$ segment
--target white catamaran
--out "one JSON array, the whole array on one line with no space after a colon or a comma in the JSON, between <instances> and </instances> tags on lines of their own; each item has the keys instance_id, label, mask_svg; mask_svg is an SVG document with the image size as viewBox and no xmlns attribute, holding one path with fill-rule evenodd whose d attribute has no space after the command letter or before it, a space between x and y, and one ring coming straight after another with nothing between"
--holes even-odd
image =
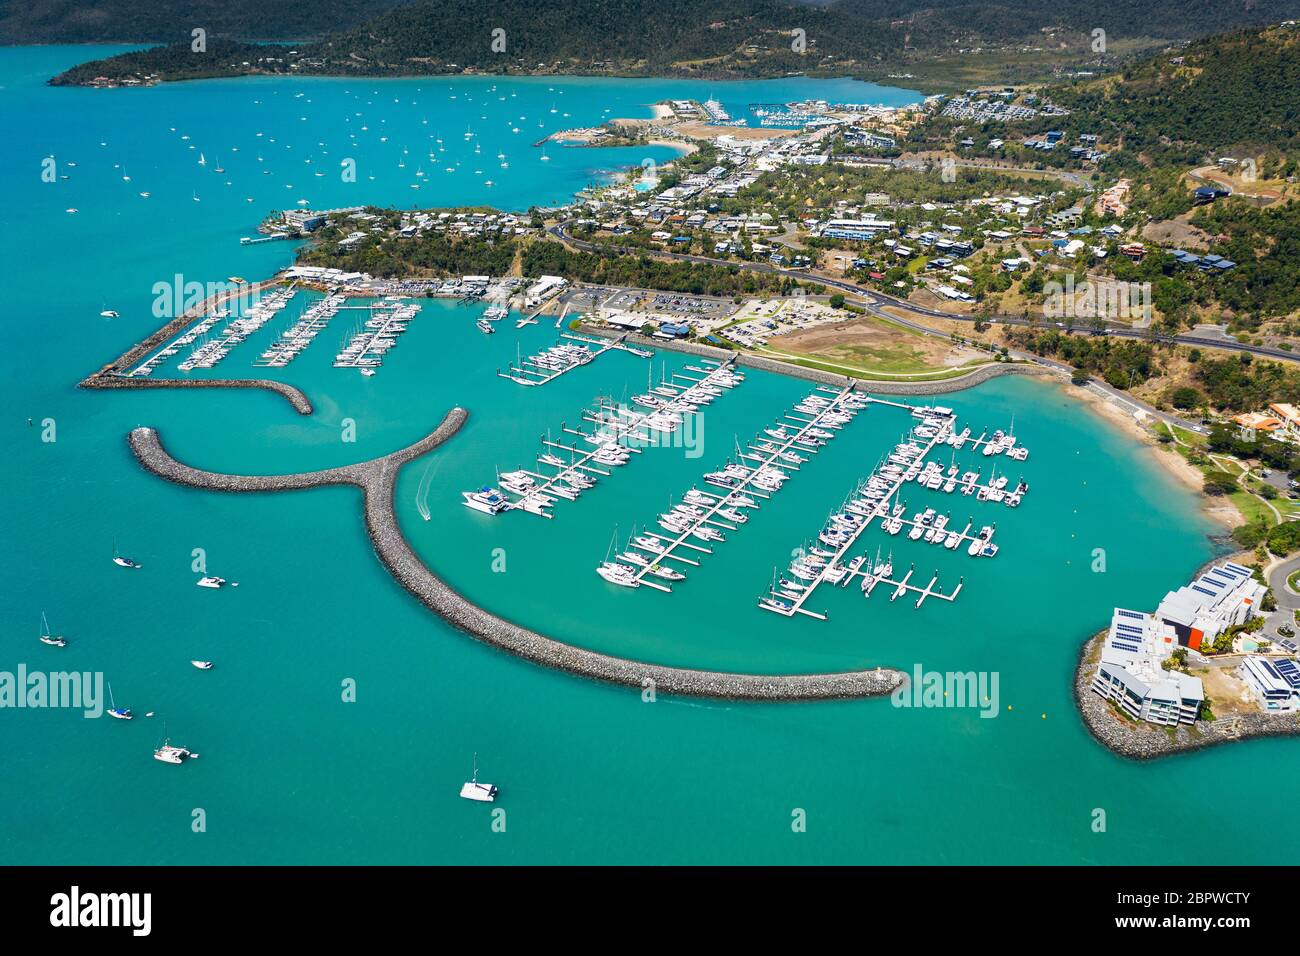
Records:
<instances>
[{"instance_id":1,"label":"white catamaran","mask_svg":"<svg viewBox=\"0 0 1300 956\"><path fill-rule=\"evenodd\" d=\"M479 783L477 779L477 756L475 752L473 760L473 773L470 781L464 782L459 795L465 799L481 802L493 802L498 794L498 788L494 785Z\"/></svg>"}]
</instances>

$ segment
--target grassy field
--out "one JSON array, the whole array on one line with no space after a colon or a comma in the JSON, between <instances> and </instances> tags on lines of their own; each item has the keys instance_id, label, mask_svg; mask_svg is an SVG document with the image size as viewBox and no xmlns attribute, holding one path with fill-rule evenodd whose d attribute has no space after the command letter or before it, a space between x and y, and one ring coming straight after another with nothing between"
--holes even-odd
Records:
<instances>
[{"instance_id":1,"label":"grassy field","mask_svg":"<svg viewBox=\"0 0 1300 956\"><path fill-rule=\"evenodd\" d=\"M1246 466L1242 463L1219 455L1206 455L1205 450L1207 443L1206 436L1162 422L1157 431L1163 430L1175 439L1171 447L1190 462L1194 455L1206 463L1192 462L1202 473L1207 474L1212 471L1225 471L1235 476L1245 484L1225 497L1242 516L1246 523L1262 522L1269 526L1279 524L1279 516L1286 507L1286 502L1279 500L1273 504L1265 500L1257 494L1258 480L1248 474Z\"/></svg>"},{"instance_id":2,"label":"grassy field","mask_svg":"<svg viewBox=\"0 0 1300 956\"><path fill-rule=\"evenodd\" d=\"M843 375L867 381L896 382L923 382L940 381L960 377L985 364L997 364L992 361L955 367L947 370L937 370L903 375L882 373L879 369L822 361L790 353L782 352L766 348L752 350L756 354L797 365Z\"/></svg>"},{"instance_id":3,"label":"grassy field","mask_svg":"<svg viewBox=\"0 0 1300 956\"><path fill-rule=\"evenodd\" d=\"M941 336L929 335L881 317L863 315L835 324L816 326L773 337L768 345L758 350L761 354L856 377L889 380L924 381L955 377L992 360L986 354L969 349L957 350L951 341Z\"/></svg>"}]
</instances>

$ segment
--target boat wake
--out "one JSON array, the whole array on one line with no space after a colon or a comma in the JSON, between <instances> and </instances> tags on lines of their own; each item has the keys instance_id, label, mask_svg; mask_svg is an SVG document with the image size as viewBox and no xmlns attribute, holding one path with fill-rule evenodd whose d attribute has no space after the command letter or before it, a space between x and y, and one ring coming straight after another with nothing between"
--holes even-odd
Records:
<instances>
[{"instance_id":1,"label":"boat wake","mask_svg":"<svg viewBox=\"0 0 1300 956\"><path fill-rule=\"evenodd\" d=\"M437 470L438 461L431 460L422 474L415 496L417 508L422 518L426 521L431 520L431 511L428 504L428 495L433 477Z\"/></svg>"}]
</instances>

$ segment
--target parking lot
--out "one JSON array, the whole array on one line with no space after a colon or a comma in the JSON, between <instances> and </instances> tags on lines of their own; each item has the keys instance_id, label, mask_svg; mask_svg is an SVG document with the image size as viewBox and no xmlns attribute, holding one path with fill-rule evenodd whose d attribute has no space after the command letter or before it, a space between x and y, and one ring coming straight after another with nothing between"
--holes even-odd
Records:
<instances>
[{"instance_id":1,"label":"parking lot","mask_svg":"<svg viewBox=\"0 0 1300 956\"><path fill-rule=\"evenodd\" d=\"M705 330L728 321L738 307L729 299L659 291L595 286L584 286L568 290L560 300L573 310L591 314L603 314L604 319L616 314L624 318L635 317L636 324L651 323L689 324L695 330Z\"/></svg>"}]
</instances>

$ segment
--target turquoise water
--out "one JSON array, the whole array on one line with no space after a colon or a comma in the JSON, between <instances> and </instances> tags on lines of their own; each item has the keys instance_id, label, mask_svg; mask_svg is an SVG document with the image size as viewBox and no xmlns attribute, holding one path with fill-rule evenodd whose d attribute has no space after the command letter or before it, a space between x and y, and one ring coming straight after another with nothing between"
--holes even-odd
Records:
<instances>
[{"instance_id":1,"label":"turquoise water","mask_svg":"<svg viewBox=\"0 0 1300 956\"><path fill-rule=\"evenodd\" d=\"M805 393L807 384L758 372L707 410L701 456L652 448L547 522L521 513L492 520L459 506L459 492L533 459L540 440L601 393L620 397L645 385L647 361L615 352L540 389L522 389L492 372L556 336L547 325L480 336L473 308L429 301L373 379L329 367L350 320L342 316L280 377L305 389L318 411L305 419L271 393L83 393L74 382L155 327L152 285L177 273L201 281L263 276L290 259L289 245L238 246L263 211L307 197L312 204L496 202L515 209L558 200L639 154L553 148L544 169L528 144L547 130L636 114L663 97L719 95L728 108L815 95L860 101L891 95L859 84L567 80L217 81L134 91L50 90L42 79L96 49L0 49L0 100L11 138L0 156L6 347L0 355L4 439L13 461L0 475L7 559L0 568L0 666L103 670L121 704L157 718L92 722L71 711L0 710L0 861L21 863L454 862L1280 862L1295 858L1300 840L1281 827L1265 842L1244 816L1202 812L1255 799L1264 775L1284 789L1299 782L1288 741L1260 741L1144 766L1121 762L1091 742L1074 712L1069 689L1078 647L1117 603L1146 608L1212 553L1195 501L1148 463L1147 452L1043 383L1003 379L948 399L976 431L1010 424L1033 451L1022 472L1033 488L1018 511L908 488L907 501L998 522L999 557L983 562L870 532L862 541L965 587L956 603L911 604L827 588L812 602L830 621L778 619L754 606L767 580L907 425L901 411L871 407L671 595L609 588L593 572L617 526L625 536ZM886 701L761 705L658 699L549 672L490 650L449 629L406 595L379 566L363 533L355 490L330 489L276 496L223 496L177 488L142 473L124 442L136 424L156 425L173 454L200 467L257 473L314 468L380 455L424 435L453 403L472 413L464 432L400 476L399 514L414 544L437 572L497 613L577 644L657 662L768 671L898 666L998 672L1001 712L989 721L972 710L895 709ZM507 832L492 833L490 810L456 798L476 750L483 779L502 785ZM415 192L411 159L435 135L462 160L462 170ZM506 150L511 165L481 187L462 134L468 123L484 137L482 156ZM245 374L262 341L291 321L304 298L224 360L219 375ZM181 769L149 759L165 724L174 741L204 754ZM213 592L193 587L192 549L240 588ZM72 643L61 652L35 642L41 610ZM41 183L40 160L76 161L67 181ZM125 573L108 562L115 543L145 568ZM360 182L342 183L333 170L354 152ZM433 520L422 520L416 502L423 479ZM207 833L190 831L193 809L206 810ZM522 114L533 126L513 135L504 119ZM807 811L807 833L790 831L795 808ZM1107 810L1108 832L1091 832L1096 807ZM53 419L58 440L41 442L42 420ZM347 678L357 683L355 704L340 699ZM356 422L356 442L342 442L344 419ZM189 667L194 657L218 662L211 673Z\"/></svg>"}]
</instances>

